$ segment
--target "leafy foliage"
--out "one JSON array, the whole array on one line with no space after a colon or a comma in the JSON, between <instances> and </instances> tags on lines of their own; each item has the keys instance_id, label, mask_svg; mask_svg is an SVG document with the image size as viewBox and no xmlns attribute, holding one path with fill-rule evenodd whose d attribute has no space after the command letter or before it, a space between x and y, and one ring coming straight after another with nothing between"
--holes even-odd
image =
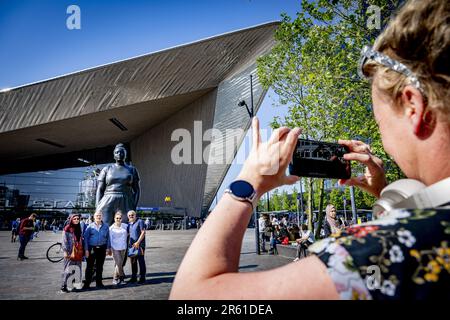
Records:
<instances>
[{"instance_id":1,"label":"leafy foliage","mask_svg":"<svg viewBox=\"0 0 450 320\"><path fill-rule=\"evenodd\" d=\"M301 0L302 9L294 20L283 13L282 22L275 35L277 43L269 54L258 59L258 75L261 82L266 88L271 87L279 97L279 104L288 105L288 115L283 119L276 117L272 123L273 127L285 126L292 127L297 126L303 128L302 137L310 139L333 141L340 139L357 139L370 144L375 154L382 158L387 169L387 177L389 181L398 179L401 175L400 171L383 149L379 132L371 111L371 101L369 83L357 77L357 68L360 51L363 45L372 43L381 30L367 28L368 8L372 5L379 6L381 14L381 25L385 24L393 10L399 6L401 0L335 0L331 1L319 0ZM362 173L362 166L356 166L353 173Z\"/></svg>"},{"instance_id":2,"label":"leafy foliage","mask_svg":"<svg viewBox=\"0 0 450 320\"><path fill-rule=\"evenodd\" d=\"M380 26L385 25L391 14L404 1L398 0L301 0L302 9L293 21L287 14L282 14L282 22L275 35L277 43L269 54L258 59L258 76L264 87L272 87L279 98L279 104L288 105L288 115L281 120L278 116L271 122L272 127L286 126L291 127L301 127L303 138L328 141L335 141L339 139L357 139L370 144L372 149L384 162L388 181L397 180L403 176L398 167L383 149L380 135L371 110L370 84L357 76L357 70L361 49L364 45L373 43L380 30L368 27L368 22L374 15L373 6L379 9ZM314 204L318 204L322 193L325 197L325 201L333 203L340 208L344 195L350 200L349 190L335 189L325 195L323 187L313 187L317 182L309 181L308 212L313 211ZM355 201L358 208L370 207L375 199L359 190L355 190ZM364 167L353 164L353 174L357 175L362 173ZM273 207L278 209L279 200L275 197ZM312 229L311 214L308 214L308 226ZM313 190L321 190L313 195Z\"/></svg>"}]
</instances>

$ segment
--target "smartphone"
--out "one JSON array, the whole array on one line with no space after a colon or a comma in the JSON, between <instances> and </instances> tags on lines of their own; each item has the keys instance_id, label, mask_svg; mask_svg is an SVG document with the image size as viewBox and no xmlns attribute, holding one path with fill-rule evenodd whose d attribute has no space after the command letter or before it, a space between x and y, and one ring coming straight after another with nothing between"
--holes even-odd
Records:
<instances>
[{"instance_id":1,"label":"smartphone","mask_svg":"<svg viewBox=\"0 0 450 320\"><path fill-rule=\"evenodd\" d=\"M289 171L291 175L296 175L302 177L333 178L334 179L349 179L351 176L351 168L350 161L348 161L343 158L344 154L349 153L348 147L335 143L324 142L302 139L298 139L297 145L293 155L293 159L289 165Z\"/></svg>"}]
</instances>

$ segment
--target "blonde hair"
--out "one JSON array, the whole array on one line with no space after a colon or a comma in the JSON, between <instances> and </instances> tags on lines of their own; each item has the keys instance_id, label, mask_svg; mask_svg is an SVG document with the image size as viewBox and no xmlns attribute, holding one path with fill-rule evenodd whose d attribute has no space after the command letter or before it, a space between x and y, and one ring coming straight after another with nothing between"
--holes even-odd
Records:
<instances>
[{"instance_id":1,"label":"blonde hair","mask_svg":"<svg viewBox=\"0 0 450 320\"><path fill-rule=\"evenodd\" d=\"M374 45L374 49L404 64L414 72L419 80L428 109L438 110L450 122L449 90L450 86L450 59L449 55L450 45L450 2L439 0L409 0L400 10L397 15L377 39ZM382 92L390 96L396 108L401 106L400 98L404 87L409 84L408 78L404 75L394 71L371 60L364 67L364 74L375 78L374 85Z\"/></svg>"}]
</instances>

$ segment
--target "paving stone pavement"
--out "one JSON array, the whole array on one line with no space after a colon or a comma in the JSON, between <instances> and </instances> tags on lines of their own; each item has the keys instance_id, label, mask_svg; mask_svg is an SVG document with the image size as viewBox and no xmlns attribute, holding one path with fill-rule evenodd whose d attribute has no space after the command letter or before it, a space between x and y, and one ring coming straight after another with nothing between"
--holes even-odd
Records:
<instances>
[{"instance_id":1,"label":"paving stone pavement","mask_svg":"<svg viewBox=\"0 0 450 320\"><path fill-rule=\"evenodd\" d=\"M161 231L146 231L146 243L147 249L145 254L147 269L146 283L142 285L126 285L115 289L112 285L113 259L107 256L103 273L105 289L96 290L93 282L91 290L79 292L60 293L62 263L52 263L47 260L46 253L48 247L61 239L61 232L55 233L50 231L40 232L38 237L28 244L25 254L30 259L22 261L17 261L17 254L19 246L18 237L16 243L10 243L10 232L0 231L0 300L23 299L54 300L108 300L113 299L122 300L147 299L164 300L168 298L177 269L197 230ZM248 229L245 234L240 259L240 271L244 272L259 270L265 270L287 264L292 260L279 256L255 255L254 229ZM130 266L128 262L125 268L126 275L131 273ZM83 261L83 274L86 265Z\"/></svg>"}]
</instances>

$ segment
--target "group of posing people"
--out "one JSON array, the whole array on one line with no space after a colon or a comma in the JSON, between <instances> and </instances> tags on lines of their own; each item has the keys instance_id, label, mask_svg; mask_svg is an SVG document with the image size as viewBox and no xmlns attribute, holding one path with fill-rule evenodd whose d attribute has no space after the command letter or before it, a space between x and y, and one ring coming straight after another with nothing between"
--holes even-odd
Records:
<instances>
[{"instance_id":1,"label":"group of posing people","mask_svg":"<svg viewBox=\"0 0 450 320\"><path fill-rule=\"evenodd\" d=\"M124 284L125 275L124 268L128 257L130 258L131 268L131 278L128 283L145 283L146 270L145 257L145 226L143 221L137 217L135 211L130 211L127 213L128 223L122 223L125 217L121 211L117 211L114 216L114 222L110 227L102 221L102 212L98 211L94 213L94 222L90 223L84 231L80 224L81 216L78 214L71 215L69 221L63 230L62 237L62 241L64 253L64 267L62 275L62 279L61 292L69 292L68 285L68 280L72 274L79 272L81 282L81 271L83 258L86 260L85 279L82 289L85 290L89 289L95 273L96 288L104 288L103 281L103 266L105 261L106 255L112 255L115 264L112 284L116 286ZM139 264L139 281L137 277L138 269Z\"/></svg>"}]
</instances>

